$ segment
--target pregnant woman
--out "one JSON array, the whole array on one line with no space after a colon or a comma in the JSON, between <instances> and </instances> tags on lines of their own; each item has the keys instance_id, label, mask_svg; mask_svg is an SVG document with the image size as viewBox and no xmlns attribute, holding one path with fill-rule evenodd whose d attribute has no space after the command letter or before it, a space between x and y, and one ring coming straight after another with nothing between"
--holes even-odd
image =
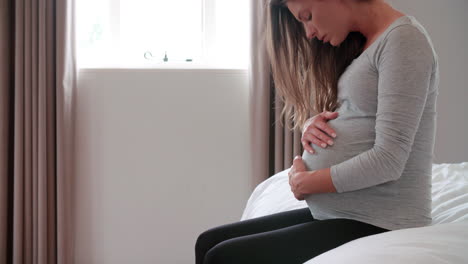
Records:
<instances>
[{"instance_id":1,"label":"pregnant woman","mask_svg":"<svg viewBox=\"0 0 468 264\"><path fill-rule=\"evenodd\" d=\"M428 33L415 17L401 13L383 0L270 0L268 8L267 43L277 93L285 100L284 112L293 117L296 125L302 129L303 155L295 158L288 172L291 191L298 200L305 200L309 207L269 215L212 228L199 235L195 248L196 264L229 263L302 263L320 254L357 238L398 229L425 226L431 224L431 179L436 120L436 102L439 79L438 60ZM307 120L310 112L319 113Z\"/></svg>"}]
</instances>

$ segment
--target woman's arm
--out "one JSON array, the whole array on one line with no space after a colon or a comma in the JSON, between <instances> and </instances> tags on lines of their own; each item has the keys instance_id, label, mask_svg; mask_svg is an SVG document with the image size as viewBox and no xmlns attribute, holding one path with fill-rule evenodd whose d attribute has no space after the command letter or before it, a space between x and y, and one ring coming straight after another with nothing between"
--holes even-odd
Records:
<instances>
[{"instance_id":1,"label":"woman's arm","mask_svg":"<svg viewBox=\"0 0 468 264\"><path fill-rule=\"evenodd\" d=\"M376 136L374 146L370 149L345 161L330 167L330 178L338 193L352 191L369 187L399 179L404 169L410 154L416 132L417 132L429 90L431 76L433 71L434 59L432 48L425 35L412 25L403 25L394 29L387 35L380 48L375 52L374 63L378 71L378 98L376 118ZM324 175L324 185L328 180Z\"/></svg>"},{"instance_id":2,"label":"woman's arm","mask_svg":"<svg viewBox=\"0 0 468 264\"><path fill-rule=\"evenodd\" d=\"M330 168L327 168L318 170L311 171L307 171L304 173L307 173L307 177L309 178L308 183L309 189L304 193L308 194L323 193L336 193L337 191L332 181L332 180L330 172Z\"/></svg>"}]
</instances>

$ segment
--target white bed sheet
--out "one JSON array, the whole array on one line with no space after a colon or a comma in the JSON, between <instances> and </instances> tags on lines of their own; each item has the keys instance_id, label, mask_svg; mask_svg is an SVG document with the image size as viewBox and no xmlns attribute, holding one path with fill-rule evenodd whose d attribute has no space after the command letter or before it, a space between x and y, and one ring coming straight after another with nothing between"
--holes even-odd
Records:
<instances>
[{"instance_id":1,"label":"white bed sheet","mask_svg":"<svg viewBox=\"0 0 468 264\"><path fill-rule=\"evenodd\" d=\"M459 222L439 224L438 225L414 228L396 230L360 238L344 244L336 248L323 253L309 260L304 264L331 264L335 263L358 264L384 264L407 263L415 264L454 263L464 264L468 263L468 221L459 221Z\"/></svg>"},{"instance_id":2,"label":"white bed sheet","mask_svg":"<svg viewBox=\"0 0 468 264\"><path fill-rule=\"evenodd\" d=\"M374 263L378 260L379 264L386 263L384 258L391 256L390 263L468 263L468 199L468 162L450 163L433 164L432 183L432 222L430 226L397 230L358 239L349 242L308 261L307 264L316 263ZM284 211L307 207L306 201L297 201L292 193L288 181L289 168L272 176L261 183L255 188L248 200L241 219L244 220ZM395 259L395 255L399 255L399 259ZM354 262L349 262L351 258Z\"/></svg>"}]
</instances>

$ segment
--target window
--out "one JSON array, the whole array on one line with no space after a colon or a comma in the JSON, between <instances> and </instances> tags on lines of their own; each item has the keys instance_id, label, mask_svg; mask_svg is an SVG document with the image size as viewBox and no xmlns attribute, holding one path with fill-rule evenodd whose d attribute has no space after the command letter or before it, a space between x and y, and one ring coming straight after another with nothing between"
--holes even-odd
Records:
<instances>
[{"instance_id":1,"label":"window","mask_svg":"<svg viewBox=\"0 0 468 264\"><path fill-rule=\"evenodd\" d=\"M79 67L125 67L147 67L151 68L170 67L182 67L247 68L249 53L249 29L250 23L249 0L98 0L79 0L77 4L77 43Z\"/></svg>"}]
</instances>

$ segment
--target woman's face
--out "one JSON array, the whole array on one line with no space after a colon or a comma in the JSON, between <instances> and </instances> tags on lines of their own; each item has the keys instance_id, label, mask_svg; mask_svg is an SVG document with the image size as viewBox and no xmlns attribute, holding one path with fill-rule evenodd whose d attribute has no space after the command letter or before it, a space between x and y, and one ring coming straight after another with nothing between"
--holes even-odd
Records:
<instances>
[{"instance_id":1,"label":"woman's face","mask_svg":"<svg viewBox=\"0 0 468 264\"><path fill-rule=\"evenodd\" d=\"M346 0L289 0L286 4L288 8L295 18L303 24L308 39L315 37L324 42L328 42L335 47L345 40L350 31L351 26L350 19L350 12L348 7L345 3Z\"/></svg>"}]
</instances>

